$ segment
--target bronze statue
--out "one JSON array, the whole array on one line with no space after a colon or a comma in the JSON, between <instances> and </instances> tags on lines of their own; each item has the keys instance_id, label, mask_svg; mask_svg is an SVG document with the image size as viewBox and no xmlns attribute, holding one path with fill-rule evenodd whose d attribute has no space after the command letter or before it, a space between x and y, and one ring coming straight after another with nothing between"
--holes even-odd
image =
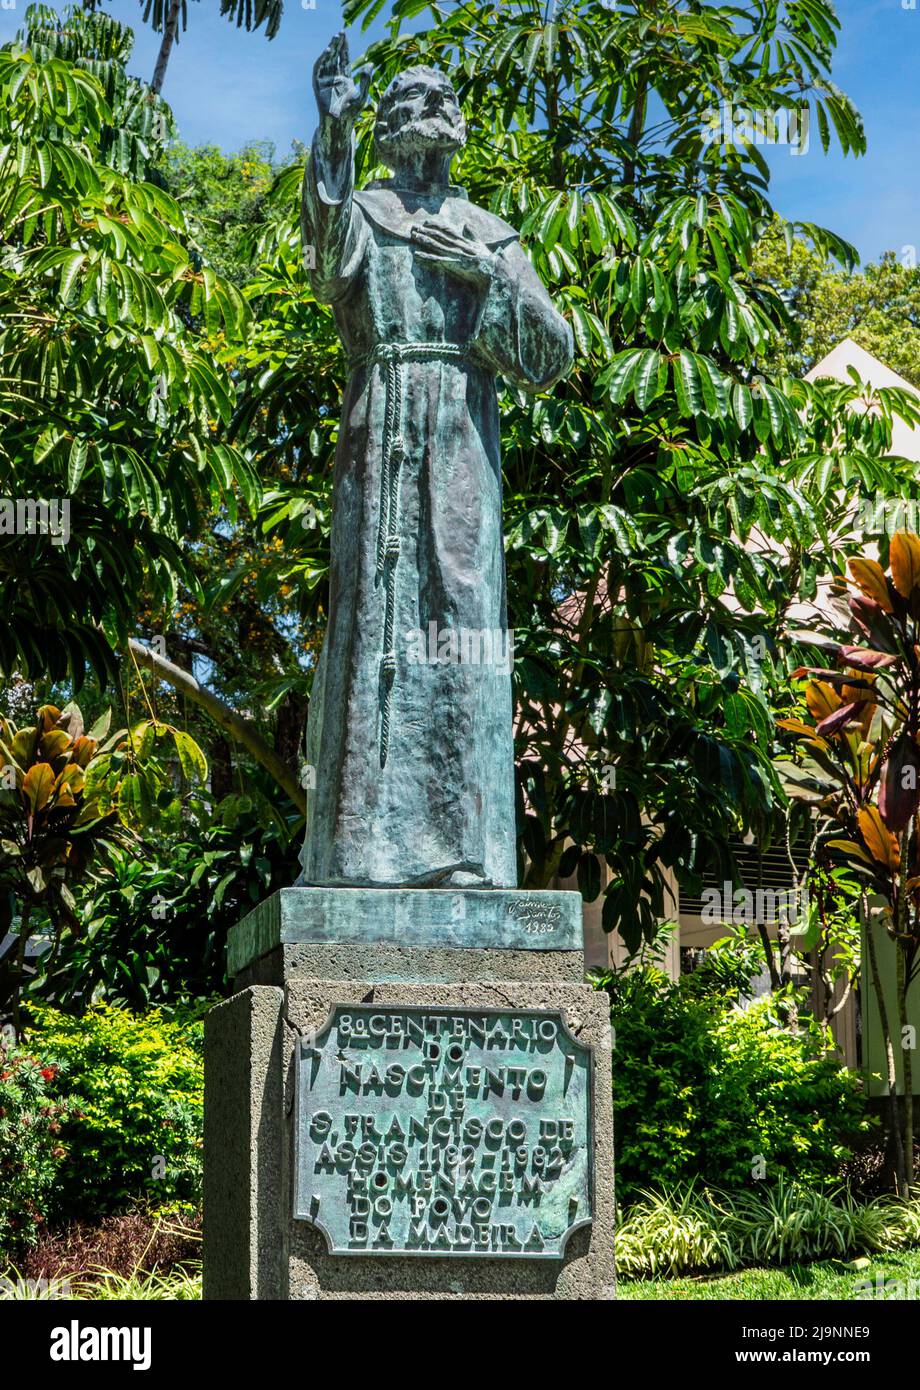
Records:
<instances>
[{"instance_id":1,"label":"bronze statue","mask_svg":"<svg viewBox=\"0 0 920 1390\"><path fill-rule=\"evenodd\" d=\"M315 298L332 307L351 370L344 397L335 466L328 630L314 682L308 722L307 757L317 779L309 798L301 882L315 886L514 887L516 880L511 682L501 512L500 440L496 377L529 391L545 391L570 369L572 332L554 308L510 224L470 202L463 189L449 183L452 158L465 144L466 128L453 87L444 75L428 67L410 67L395 78L378 102L375 149L394 176L354 190L354 124L366 100L368 78L351 79L345 35L334 38L313 69L319 120L303 185L302 228Z\"/></svg>"}]
</instances>

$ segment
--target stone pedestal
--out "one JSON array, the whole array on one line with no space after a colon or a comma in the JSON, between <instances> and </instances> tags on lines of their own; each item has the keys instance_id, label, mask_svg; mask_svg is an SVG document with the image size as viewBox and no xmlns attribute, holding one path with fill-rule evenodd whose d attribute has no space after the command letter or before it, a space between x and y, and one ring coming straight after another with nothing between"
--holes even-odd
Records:
<instances>
[{"instance_id":1,"label":"stone pedestal","mask_svg":"<svg viewBox=\"0 0 920 1390\"><path fill-rule=\"evenodd\" d=\"M582 983L580 896L566 893L296 888L277 894L232 931L228 952L240 992L211 1011L205 1028L205 1299L428 1298L613 1298L613 1176L610 1034L607 999Z\"/></svg>"}]
</instances>

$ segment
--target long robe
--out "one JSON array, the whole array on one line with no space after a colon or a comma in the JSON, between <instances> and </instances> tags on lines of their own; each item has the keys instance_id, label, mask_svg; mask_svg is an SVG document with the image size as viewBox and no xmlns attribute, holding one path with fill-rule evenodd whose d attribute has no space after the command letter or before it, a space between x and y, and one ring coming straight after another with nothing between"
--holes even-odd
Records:
<instances>
[{"instance_id":1,"label":"long robe","mask_svg":"<svg viewBox=\"0 0 920 1390\"><path fill-rule=\"evenodd\" d=\"M315 297L332 308L352 369L345 393L335 462L328 627L313 684L307 728L307 761L316 774L309 795L301 882L312 885L437 886L459 871L471 886L516 886L514 767L501 502L500 439L496 376L530 391L547 388L571 367L572 339L508 223L469 202L463 189L426 197L381 181L355 193L351 158L332 167L316 138L305 178L302 223ZM482 291L418 257L409 229L432 214L458 232L467 227L496 254L497 275Z\"/></svg>"}]
</instances>

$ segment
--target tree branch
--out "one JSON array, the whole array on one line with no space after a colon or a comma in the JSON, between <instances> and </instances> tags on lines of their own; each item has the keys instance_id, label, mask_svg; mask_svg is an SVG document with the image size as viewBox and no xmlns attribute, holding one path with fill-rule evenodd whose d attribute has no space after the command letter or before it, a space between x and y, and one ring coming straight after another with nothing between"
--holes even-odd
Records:
<instances>
[{"instance_id":1,"label":"tree branch","mask_svg":"<svg viewBox=\"0 0 920 1390\"><path fill-rule=\"evenodd\" d=\"M295 772L275 751L251 723L233 710L215 695L200 684L192 674L135 640L130 638L129 650L134 658L158 677L189 698L207 712L219 727L245 747L260 765L264 768L302 814L306 814L306 797Z\"/></svg>"}]
</instances>

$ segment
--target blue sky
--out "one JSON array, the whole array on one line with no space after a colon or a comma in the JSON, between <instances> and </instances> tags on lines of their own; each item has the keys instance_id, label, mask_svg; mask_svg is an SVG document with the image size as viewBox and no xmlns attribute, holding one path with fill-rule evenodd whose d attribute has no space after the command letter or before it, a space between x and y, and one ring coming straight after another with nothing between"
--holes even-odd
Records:
<instances>
[{"instance_id":1,"label":"blue sky","mask_svg":"<svg viewBox=\"0 0 920 1390\"><path fill-rule=\"evenodd\" d=\"M784 215L827 225L856 245L864 261L876 258L883 250L915 246L920 262L920 0L913 9L904 8L901 0L836 0L842 28L832 78L854 101L864 118L869 152L859 160L832 152L825 157L813 123L808 154L798 157L776 150L770 161L773 172L773 202Z\"/></svg>"},{"instance_id":2,"label":"blue sky","mask_svg":"<svg viewBox=\"0 0 920 1390\"><path fill-rule=\"evenodd\" d=\"M920 0L837 0L843 30L834 69L834 80L853 97L865 120L870 150L862 160L823 155L814 127L807 154L794 157L785 150L771 151L774 202L785 216L823 223L853 242L864 260L875 258L885 249L920 248ZM315 0L315 8L306 10L300 0L287 0L279 36L268 42L262 33L247 34L220 17L217 0L189 0L189 26L171 57L164 93L176 112L181 136L189 143L214 142L230 152L253 139L271 139L283 154L294 138L308 139L314 118L311 84L312 63L332 34L342 26L338 0ZM142 22L138 0L109 0L105 8L137 30L133 70L150 78L159 40ZM0 8L0 40L12 35L21 19L26 0L16 0L16 12ZM368 37L356 32L352 40L352 54L357 57ZM379 20L370 31L373 38L383 30Z\"/></svg>"}]
</instances>

